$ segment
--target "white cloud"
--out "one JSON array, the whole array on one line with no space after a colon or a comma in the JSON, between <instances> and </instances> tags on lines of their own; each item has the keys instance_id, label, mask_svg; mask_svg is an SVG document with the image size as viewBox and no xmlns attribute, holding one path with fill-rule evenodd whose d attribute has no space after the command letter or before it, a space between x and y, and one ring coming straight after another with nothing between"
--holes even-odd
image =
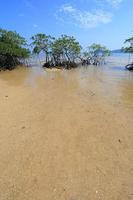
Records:
<instances>
[{"instance_id":1,"label":"white cloud","mask_svg":"<svg viewBox=\"0 0 133 200\"><path fill-rule=\"evenodd\" d=\"M123 0L106 0L108 3L115 7L117 7L121 4Z\"/></svg>"},{"instance_id":2,"label":"white cloud","mask_svg":"<svg viewBox=\"0 0 133 200\"><path fill-rule=\"evenodd\" d=\"M109 13L104 11L98 10L97 10L94 12L88 11L84 11L77 9L70 5L62 5L60 9L57 18L66 21L66 19L70 21L68 22L75 24L73 25L79 26L85 28L92 28L97 26L101 24L107 24L111 22L112 20L112 15Z\"/></svg>"},{"instance_id":3,"label":"white cloud","mask_svg":"<svg viewBox=\"0 0 133 200\"><path fill-rule=\"evenodd\" d=\"M74 8L70 5L63 5L60 9L60 11L68 12L72 13L76 11L75 8Z\"/></svg>"},{"instance_id":4,"label":"white cloud","mask_svg":"<svg viewBox=\"0 0 133 200\"><path fill-rule=\"evenodd\" d=\"M100 24L106 24L111 22L112 18L112 16L108 13L106 13L102 11L98 11L94 13L89 12L85 11L86 12L79 13L79 15L75 16L75 20L76 18L77 22L80 22L82 26L86 27L87 28L95 27L99 25Z\"/></svg>"}]
</instances>

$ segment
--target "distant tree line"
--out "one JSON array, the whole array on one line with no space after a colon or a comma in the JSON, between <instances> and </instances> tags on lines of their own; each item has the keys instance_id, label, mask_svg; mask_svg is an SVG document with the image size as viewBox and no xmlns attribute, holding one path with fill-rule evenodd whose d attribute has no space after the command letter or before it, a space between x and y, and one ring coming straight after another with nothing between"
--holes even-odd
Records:
<instances>
[{"instance_id":1,"label":"distant tree line","mask_svg":"<svg viewBox=\"0 0 133 200\"><path fill-rule=\"evenodd\" d=\"M68 69L77 67L79 65L77 64L88 65L97 65L104 64L106 56L110 55L110 52L106 47L99 44L95 44L95 43L87 47L87 49L85 52L77 40L72 36L62 35L58 38L56 38L52 36L41 33L39 33L31 37L31 41L32 41L30 45L28 45L25 39L16 32L14 31L10 31L2 29L0 29L0 69L12 69L18 65L21 64L25 64L25 60L29 58L32 54L38 54L36 55L43 54L44 56L44 60L43 67L53 68L54 67L64 68ZM129 44L127 47L123 48L123 51L133 53L133 37L132 37L128 39L124 42Z\"/></svg>"}]
</instances>

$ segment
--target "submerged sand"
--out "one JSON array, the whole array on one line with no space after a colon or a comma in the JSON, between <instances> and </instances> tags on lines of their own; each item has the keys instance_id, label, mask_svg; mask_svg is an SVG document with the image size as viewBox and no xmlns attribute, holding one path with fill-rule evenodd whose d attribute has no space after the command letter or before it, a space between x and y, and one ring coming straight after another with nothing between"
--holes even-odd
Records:
<instances>
[{"instance_id":1,"label":"submerged sand","mask_svg":"<svg viewBox=\"0 0 133 200\"><path fill-rule=\"evenodd\" d=\"M10 72L1 72L0 75L0 176L0 200L98 200L125 200L133 198L133 73L122 70L124 68L89 67L66 71L48 71L38 68L29 69L24 68L15 70Z\"/></svg>"}]
</instances>

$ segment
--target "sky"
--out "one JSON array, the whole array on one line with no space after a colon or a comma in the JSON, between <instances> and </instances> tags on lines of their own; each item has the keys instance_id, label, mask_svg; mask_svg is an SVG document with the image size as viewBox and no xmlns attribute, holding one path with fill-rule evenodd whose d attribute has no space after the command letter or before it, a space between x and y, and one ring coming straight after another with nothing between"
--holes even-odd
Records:
<instances>
[{"instance_id":1,"label":"sky","mask_svg":"<svg viewBox=\"0 0 133 200\"><path fill-rule=\"evenodd\" d=\"M43 33L57 37L63 34L72 35L80 42L83 47L86 47L93 43L99 43L106 46L110 49L118 49L122 47L125 39L133 35L133 10L132 12L133 4L133 0L0 0L0 27L4 29L15 30L25 37L28 41L31 36L37 33Z\"/></svg>"}]
</instances>

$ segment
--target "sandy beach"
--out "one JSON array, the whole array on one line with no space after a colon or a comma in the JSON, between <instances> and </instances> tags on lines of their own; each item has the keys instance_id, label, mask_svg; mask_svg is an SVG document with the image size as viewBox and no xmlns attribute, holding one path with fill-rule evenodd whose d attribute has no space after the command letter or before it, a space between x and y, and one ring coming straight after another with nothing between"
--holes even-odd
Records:
<instances>
[{"instance_id":1,"label":"sandy beach","mask_svg":"<svg viewBox=\"0 0 133 200\"><path fill-rule=\"evenodd\" d=\"M40 68L19 68L13 71L0 72L0 164L0 200L101 200L128 200L133 198L133 73L126 71L121 67L95 67L82 68L66 71L46 71Z\"/></svg>"}]
</instances>

